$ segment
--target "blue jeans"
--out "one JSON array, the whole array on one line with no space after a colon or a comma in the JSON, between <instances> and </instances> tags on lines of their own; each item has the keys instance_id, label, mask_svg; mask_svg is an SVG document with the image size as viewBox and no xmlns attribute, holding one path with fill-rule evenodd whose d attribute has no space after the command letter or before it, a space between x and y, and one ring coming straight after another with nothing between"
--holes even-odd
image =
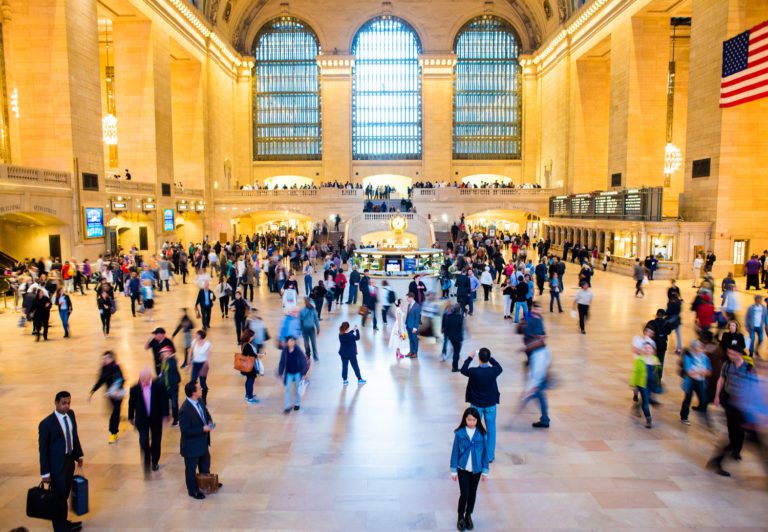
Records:
<instances>
[{"instance_id":1,"label":"blue jeans","mask_svg":"<svg viewBox=\"0 0 768 532\"><path fill-rule=\"evenodd\" d=\"M518 313L519 315L519 310L522 310L524 320L529 310L528 309L527 302L523 301L516 301L514 305L514 319L515 323L519 323Z\"/></svg>"},{"instance_id":2,"label":"blue jeans","mask_svg":"<svg viewBox=\"0 0 768 532\"><path fill-rule=\"evenodd\" d=\"M68 336L69 334L69 327L68 323L69 317L69 311L67 310L59 310L59 312L61 320L65 335Z\"/></svg>"},{"instance_id":3,"label":"blue jeans","mask_svg":"<svg viewBox=\"0 0 768 532\"><path fill-rule=\"evenodd\" d=\"M409 350L411 353L418 354L418 333L413 333L411 328L407 332L409 343Z\"/></svg>"},{"instance_id":4,"label":"blue jeans","mask_svg":"<svg viewBox=\"0 0 768 532\"><path fill-rule=\"evenodd\" d=\"M545 393L545 390L541 388L538 388L537 391L526 399L524 404L526 404L531 400L536 399L539 401L541 412L540 422L542 423L549 424L550 419L548 416L548 404Z\"/></svg>"},{"instance_id":5,"label":"blue jeans","mask_svg":"<svg viewBox=\"0 0 768 532\"><path fill-rule=\"evenodd\" d=\"M759 327L749 326L750 350L750 355L753 355L755 351L757 351L760 345L763 341L763 328ZM757 344L755 344L755 338L756 334L758 338Z\"/></svg>"},{"instance_id":6,"label":"blue jeans","mask_svg":"<svg viewBox=\"0 0 768 532\"><path fill-rule=\"evenodd\" d=\"M312 276L310 275L305 275L304 279L306 296L309 297L310 293L312 289Z\"/></svg>"},{"instance_id":7,"label":"blue jeans","mask_svg":"<svg viewBox=\"0 0 768 532\"><path fill-rule=\"evenodd\" d=\"M310 329L302 329L302 335L304 339L305 353L308 356L312 355L316 361L318 360L318 356L316 340L316 332L314 328Z\"/></svg>"},{"instance_id":8,"label":"blue jeans","mask_svg":"<svg viewBox=\"0 0 768 532\"><path fill-rule=\"evenodd\" d=\"M246 377L245 388L245 392L246 398L250 399L254 397L253 391L254 387L255 375L250 374Z\"/></svg>"},{"instance_id":9,"label":"blue jeans","mask_svg":"<svg viewBox=\"0 0 768 532\"><path fill-rule=\"evenodd\" d=\"M476 292L471 292L469 299L469 314L473 314L474 306L474 300L476 296Z\"/></svg>"},{"instance_id":10,"label":"blue jeans","mask_svg":"<svg viewBox=\"0 0 768 532\"><path fill-rule=\"evenodd\" d=\"M291 407L291 393L292 383L295 383L294 388L294 406L300 406L299 384L302 378L302 373L287 373L285 377L285 407L286 409Z\"/></svg>"},{"instance_id":11,"label":"blue jeans","mask_svg":"<svg viewBox=\"0 0 768 532\"><path fill-rule=\"evenodd\" d=\"M354 286L350 284L349 287L348 298L346 303L349 304L353 303L357 305L358 287L359 286Z\"/></svg>"},{"instance_id":12,"label":"blue jeans","mask_svg":"<svg viewBox=\"0 0 768 532\"><path fill-rule=\"evenodd\" d=\"M486 428L487 434L487 444L488 460L493 461L495 457L496 433L496 410L497 406L495 405L488 407L482 408L475 405L471 405L477 409L481 416Z\"/></svg>"}]
</instances>

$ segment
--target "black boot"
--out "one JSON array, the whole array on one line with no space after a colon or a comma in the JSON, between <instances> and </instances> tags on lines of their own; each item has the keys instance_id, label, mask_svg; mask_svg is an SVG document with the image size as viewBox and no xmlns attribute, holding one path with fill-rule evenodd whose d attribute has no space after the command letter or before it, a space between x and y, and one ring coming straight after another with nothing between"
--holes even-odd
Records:
<instances>
[{"instance_id":1,"label":"black boot","mask_svg":"<svg viewBox=\"0 0 768 532\"><path fill-rule=\"evenodd\" d=\"M459 515L457 522L457 530L461 531L462 532L466 530L466 526L464 518L462 515Z\"/></svg>"},{"instance_id":2,"label":"black boot","mask_svg":"<svg viewBox=\"0 0 768 532\"><path fill-rule=\"evenodd\" d=\"M466 530L473 530L474 527L473 522L471 518L471 514L467 513L465 516L465 524Z\"/></svg>"}]
</instances>

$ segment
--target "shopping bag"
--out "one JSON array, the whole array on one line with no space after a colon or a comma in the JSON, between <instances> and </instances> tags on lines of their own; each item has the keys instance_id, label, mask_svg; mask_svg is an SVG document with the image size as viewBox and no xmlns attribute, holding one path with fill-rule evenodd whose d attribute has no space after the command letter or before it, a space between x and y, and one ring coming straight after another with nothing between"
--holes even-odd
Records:
<instances>
[{"instance_id":1,"label":"shopping bag","mask_svg":"<svg viewBox=\"0 0 768 532\"><path fill-rule=\"evenodd\" d=\"M77 474L73 476L72 490L70 499L72 511L78 516L86 514L89 510L88 481L82 474Z\"/></svg>"},{"instance_id":2,"label":"shopping bag","mask_svg":"<svg viewBox=\"0 0 768 532\"><path fill-rule=\"evenodd\" d=\"M262 377L265 373L265 368L263 362L258 358L257 358L255 363L255 367L257 372Z\"/></svg>"},{"instance_id":3,"label":"shopping bag","mask_svg":"<svg viewBox=\"0 0 768 532\"><path fill-rule=\"evenodd\" d=\"M299 383L298 388L298 392L300 396L304 396L309 385L310 381L306 378L302 378L302 379Z\"/></svg>"},{"instance_id":4,"label":"shopping bag","mask_svg":"<svg viewBox=\"0 0 768 532\"><path fill-rule=\"evenodd\" d=\"M62 497L57 497L53 491L50 484L46 485L42 482L38 485L28 490L26 508L26 514L29 517L54 521L65 520L67 515L67 510L66 499Z\"/></svg>"},{"instance_id":5,"label":"shopping bag","mask_svg":"<svg viewBox=\"0 0 768 532\"><path fill-rule=\"evenodd\" d=\"M145 308L143 304L140 304L138 308L138 312L143 314L145 312Z\"/></svg>"},{"instance_id":6,"label":"shopping bag","mask_svg":"<svg viewBox=\"0 0 768 532\"><path fill-rule=\"evenodd\" d=\"M578 318L578 312L575 310L571 310L570 313L571 318L575 319Z\"/></svg>"},{"instance_id":7,"label":"shopping bag","mask_svg":"<svg viewBox=\"0 0 768 532\"><path fill-rule=\"evenodd\" d=\"M648 276L644 276L642 280L642 286L647 286L649 285L649 281Z\"/></svg>"}]
</instances>

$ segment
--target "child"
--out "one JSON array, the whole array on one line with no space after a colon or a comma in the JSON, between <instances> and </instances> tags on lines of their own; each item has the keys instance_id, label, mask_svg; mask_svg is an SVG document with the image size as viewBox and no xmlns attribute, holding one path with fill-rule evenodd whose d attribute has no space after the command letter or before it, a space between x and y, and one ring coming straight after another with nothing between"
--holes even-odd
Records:
<instances>
[{"instance_id":1,"label":"child","mask_svg":"<svg viewBox=\"0 0 768 532\"><path fill-rule=\"evenodd\" d=\"M646 428L650 429L652 426L652 420L650 410L650 393L659 393L659 384L660 362L655 353L655 346L651 343L646 342L643 345L641 353L635 355L630 384L640 395L642 408L638 402L633 405L634 414L639 417L641 407L646 419Z\"/></svg>"}]
</instances>

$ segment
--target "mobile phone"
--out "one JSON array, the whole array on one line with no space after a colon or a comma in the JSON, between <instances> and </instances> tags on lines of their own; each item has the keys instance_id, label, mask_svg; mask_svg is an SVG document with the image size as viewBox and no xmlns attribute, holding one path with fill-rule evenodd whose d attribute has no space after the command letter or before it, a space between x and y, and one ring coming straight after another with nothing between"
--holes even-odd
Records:
<instances>
[{"instance_id":1,"label":"mobile phone","mask_svg":"<svg viewBox=\"0 0 768 532\"><path fill-rule=\"evenodd\" d=\"M212 421L209 425L211 430L212 430L215 428L216 424L213 422Z\"/></svg>"}]
</instances>

